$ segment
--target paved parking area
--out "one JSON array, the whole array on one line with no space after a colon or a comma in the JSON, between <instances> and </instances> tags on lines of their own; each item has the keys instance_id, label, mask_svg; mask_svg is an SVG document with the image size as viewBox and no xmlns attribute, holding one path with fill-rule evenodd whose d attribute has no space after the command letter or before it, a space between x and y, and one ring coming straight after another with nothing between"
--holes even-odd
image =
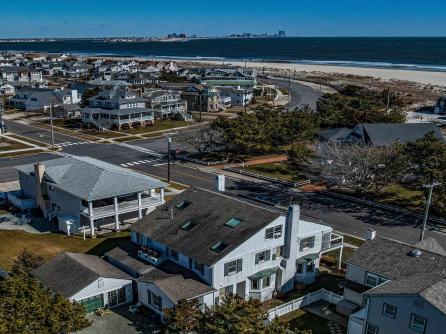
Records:
<instances>
[{"instance_id":1,"label":"paved parking area","mask_svg":"<svg viewBox=\"0 0 446 334\"><path fill-rule=\"evenodd\" d=\"M92 314L88 315L88 318L93 322L91 326L77 333L80 334L111 334L115 333L122 334L161 334L162 332L156 320L151 319L151 317L139 314L133 315L128 311L128 305L112 309L110 313L102 317Z\"/></svg>"}]
</instances>

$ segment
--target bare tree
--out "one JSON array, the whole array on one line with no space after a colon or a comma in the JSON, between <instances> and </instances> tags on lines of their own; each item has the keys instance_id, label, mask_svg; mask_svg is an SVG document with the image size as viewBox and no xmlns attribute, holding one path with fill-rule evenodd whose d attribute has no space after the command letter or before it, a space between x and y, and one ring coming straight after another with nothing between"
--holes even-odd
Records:
<instances>
[{"instance_id":1,"label":"bare tree","mask_svg":"<svg viewBox=\"0 0 446 334\"><path fill-rule=\"evenodd\" d=\"M334 185L351 189L358 193L363 193L372 190L378 191L390 183L399 180L404 173L406 165L399 145L394 145L383 147L377 147L355 144L351 145L335 144L322 144L317 151L317 157L312 161L312 166L324 180Z\"/></svg>"},{"instance_id":2,"label":"bare tree","mask_svg":"<svg viewBox=\"0 0 446 334\"><path fill-rule=\"evenodd\" d=\"M202 156L206 153L213 152L221 146L223 141L223 137L219 131L213 129L206 125L201 125L190 129L188 129L179 133L178 136L178 141L188 144L194 148L198 154Z\"/></svg>"}]
</instances>

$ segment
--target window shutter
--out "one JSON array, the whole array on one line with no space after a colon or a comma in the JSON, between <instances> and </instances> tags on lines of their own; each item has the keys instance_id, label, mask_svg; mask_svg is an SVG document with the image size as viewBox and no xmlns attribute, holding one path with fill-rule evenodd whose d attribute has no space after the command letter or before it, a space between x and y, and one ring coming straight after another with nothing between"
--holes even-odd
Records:
<instances>
[{"instance_id":1,"label":"window shutter","mask_svg":"<svg viewBox=\"0 0 446 334\"><path fill-rule=\"evenodd\" d=\"M237 272L241 272L242 270L242 259L238 259L237 262Z\"/></svg>"},{"instance_id":2,"label":"window shutter","mask_svg":"<svg viewBox=\"0 0 446 334\"><path fill-rule=\"evenodd\" d=\"M150 290L147 290L148 303L149 305L152 304L152 294Z\"/></svg>"},{"instance_id":3,"label":"window shutter","mask_svg":"<svg viewBox=\"0 0 446 334\"><path fill-rule=\"evenodd\" d=\"M227 262L225 265L224 263L224 276L228 276L229 268L229 266Z\"/></svg>"},{"instance_id":4,"label":"window shutter","mask_svg":"<svg viewBox=\"0 0 446 334\"><path fill-rule=\"evenodd\" d=\"M259 262L259 254L256 254L255 257L255 264L258 264Z\"/></svg>"},{"instance_id":5,"label":"window shutter","mask_svg":"<svg viewBox=\"0 0 446 334\"><path fill-rule=\"evenodd\" d=\"M265 261L269 261L271 258L271 250L267 250L266 253L265 257Z\"/></svg>"}]
</instances>

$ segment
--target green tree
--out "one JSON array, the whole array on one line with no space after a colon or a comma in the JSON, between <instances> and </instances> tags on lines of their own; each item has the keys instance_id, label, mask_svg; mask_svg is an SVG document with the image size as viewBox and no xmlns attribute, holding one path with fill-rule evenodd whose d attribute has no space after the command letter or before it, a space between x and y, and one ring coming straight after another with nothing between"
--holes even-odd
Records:
<instances>
[{"instance_id":1,"label":"green tree","mask_svg":"<svg viewBox=\"0 0 446 334\"><path fill-rule=\"evenodd\" d=\"M165 310L165 319L168 333L225 334L243 334L247 333L266 334L285 334L287 330L287 325L276 319L268 323L268 316L266 311L262 309L262 304L257 300L252 300L246 301L236 296L232 295L224 297L220 304L207 308L202 312L195 301L180 301L174 309Z\"/></svg>"},{"instance_id":2,"label":"green tree","mask_svg":"<svg viewBox=\"0 0 446 334\"><path fill-rule=\"evenodd\" d=\"M233 295L224 297L221 303L213 308L207 309L205 316L204 332L210 334L242 334L247 333L270 334L286 334L287 326L275 320L269 325L265 322L268 319L267 312L263 310L260 301L256 300L252 300L246 301L236 296Z\"/></svg>"},{"instance_id":3,"label":"green tree","mask_svg":"<svg viewBox=\"0 0 446 334\"><path fill-rule=\"evenodd\" d=\"M28 250L24 249L14 261L13 265L11 270L13 274L29 274L33 270L40 266L44 263L44 258L41 256L28 251Z\"/></svg>"},{"instance_id":4,"label":"green tree","mask_svg":"<svg viewBox=\"0 0 446 334\"><path fill-rule=\"evenodd\" d=\"M321 123L321 127L328 128L346 127L351 128L360 123L401 123L405 121L406 115L402 109L395 105L388 111L385 102L377 96L362 95L358 96L347 96L337 93L335 94L324 94L322 98L317 102L317 112L320 117Z\"/></svg>"},{"instance_id":5,"label":"green tree","mask_svg":"<svg viewBox=\"0 0 446 334\"><path fill-rule=\"evenodd\" d=\"M167 328L168 333L177 333L179 334L184 333L199 332L201 323L204 317L204 313L200 309L198 303L194 300L189 301L187 300L180 300L174 308L164 310L164 321L166 322L168 329Z\"/></svg>"},{"instance_id":6,"label":"green tree","mask_svg":"<svg viewBox=\"0 0 446 334\"><path fill-rule=\"evenodd\" d=\"M88 326L89 324L85 317L85 311L82 305L68 301L59 294L55 294L41 284L36 278L24 273L13 274L5 280L0 282L0 333L66 333L78 331Z\"/></svg>"},{"instance_id":7,"label":"green tree","mask_svg":"<svg viewBox=\"0 0 446 334\"><path fill-rule=\"evenodd\" d=\"M419 187L434 182L441 182L441 186L434 188L433 195L432 208L435 213L443 215L446 214L446 145L443 140L439 139L431 133L413 142L407 144L405 149L410 165L410 172L414 177Z\"/></svg>"}]
</instances>

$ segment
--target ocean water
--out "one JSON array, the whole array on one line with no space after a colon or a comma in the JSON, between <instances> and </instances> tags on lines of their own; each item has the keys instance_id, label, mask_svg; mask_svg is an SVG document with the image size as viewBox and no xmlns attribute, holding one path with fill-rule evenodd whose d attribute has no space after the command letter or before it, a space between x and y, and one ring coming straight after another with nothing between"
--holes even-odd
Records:
<instances>
[{"instance_id":1,"label":"ocean water","mask_svg":"<svg viewBox=\"0 0 446 334\"><path fill-rule=\"evenodd\" d=\"M342 65L365 67L398 68L407 69L437 71L446 71L446 37L436 38L424 38L269 38L247 39L204 39L179 42L139 42L135 43L117 42L113 43L89 40L69 40L46 42L0 42L0 50L29 51L42 51L54 53L65 52L73 54L122 56L129 57L133 56L144 57L196 59L208 59L226 61L237 60L260 61L272 61L296 63Z\"/></svg>"}]
</instances>

